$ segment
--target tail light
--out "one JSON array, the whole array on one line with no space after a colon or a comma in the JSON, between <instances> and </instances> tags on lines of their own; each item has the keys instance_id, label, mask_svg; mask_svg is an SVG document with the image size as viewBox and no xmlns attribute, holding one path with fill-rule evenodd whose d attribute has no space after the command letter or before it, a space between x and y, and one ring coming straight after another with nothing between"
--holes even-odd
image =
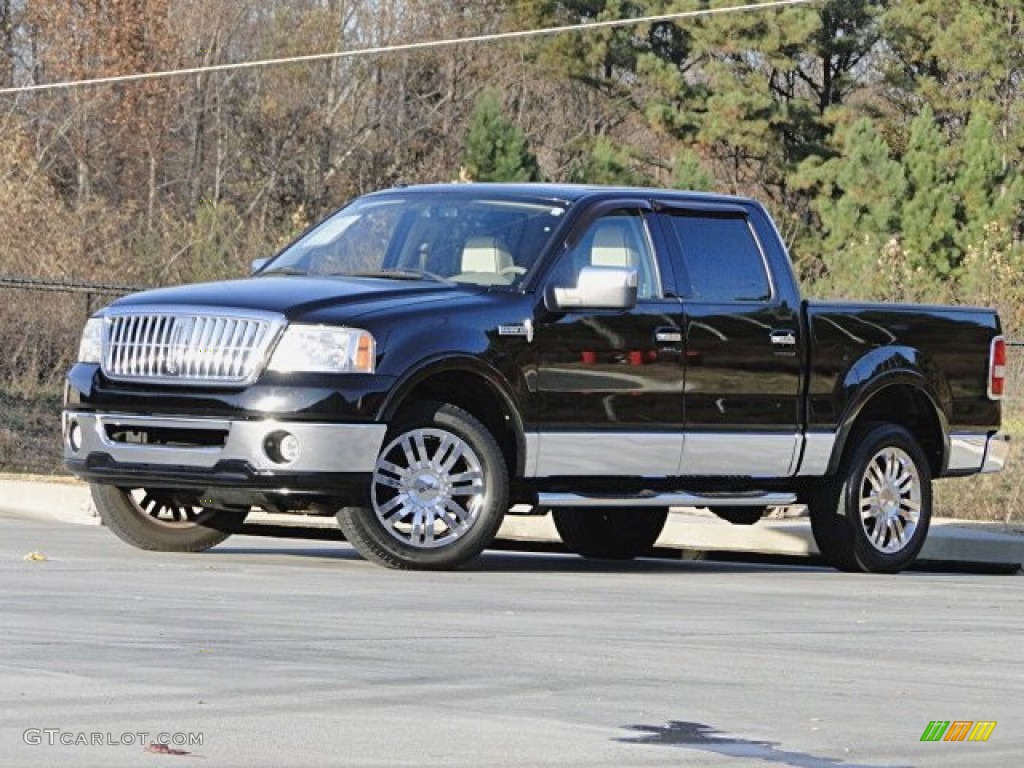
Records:
<instances>
[{"instance_id":1,"label":"tail light","mask_svg":"<svg viewBox=\"0 0 1024 768\"><path fill-rule=\"evenodd\" d=\"M990 349L989 370L988 397L993 400L1001 400L1004 394L1006 371L1006 343L1004 337L998 336L992 340Z\"/></svg>"}]
</instances>

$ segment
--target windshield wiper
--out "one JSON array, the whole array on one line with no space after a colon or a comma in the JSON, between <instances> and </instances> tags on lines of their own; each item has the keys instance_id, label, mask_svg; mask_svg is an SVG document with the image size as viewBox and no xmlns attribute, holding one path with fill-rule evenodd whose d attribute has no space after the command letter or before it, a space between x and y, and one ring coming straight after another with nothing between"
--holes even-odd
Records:
<instances>
[{"instance_id":1,"label":"windshield wiper","mask_svg":"<svg viewBox=\"0 0 1024 768\"><path fill-rule=\"evenodd\" d=\"M254 277L275 276L280 276L284 275L289 276L304 276L308 275L307 270L302 268L290 266L283 266L260 271L254 275Z\"/></svg>"},{"instance_id":2,"label":"windshield wiper","mask_svg":"<svg viewBox=\"0 0 1024 768\"><path fill-rule=\"evenodd\" d=\"M364 271L350 274L354 277L362 277L381 278L403 280L428 280L447 284L451 284L453 281L431 272L425 270L411 269L382 269L378 270Z\"/></svg>"}]
</instances>

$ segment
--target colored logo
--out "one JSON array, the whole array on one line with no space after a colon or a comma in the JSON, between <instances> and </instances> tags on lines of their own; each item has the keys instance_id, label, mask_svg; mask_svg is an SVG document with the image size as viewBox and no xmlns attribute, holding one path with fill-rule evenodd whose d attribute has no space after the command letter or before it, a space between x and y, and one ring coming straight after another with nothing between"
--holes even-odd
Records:
<instances>
[{"instance_id":1,"label":"colored logo","mask_svg":"<svg viewBox=\"0 0 1024 768\"><path fill-rule=\"evenodd\" d=\"M919 741L988 741L998 721L929 721Z\"/></svg>"}]
</instances>

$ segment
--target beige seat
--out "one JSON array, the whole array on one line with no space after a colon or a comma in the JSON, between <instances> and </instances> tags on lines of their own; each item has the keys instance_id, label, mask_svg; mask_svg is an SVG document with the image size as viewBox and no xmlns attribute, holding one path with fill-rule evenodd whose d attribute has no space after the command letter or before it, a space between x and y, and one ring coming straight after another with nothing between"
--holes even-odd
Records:
<instances>
[{"instance_id":1,"label":"beige seat","mask_svg":"<svg viewBox=\"0 0 1024 768\"><path fill-rule=\"evenodd\" d=\"M593 237L591 248L590 261L592 266L626 267L637 267L637 254L627 243L627 236L624 228L617 223L605 223L598 228Z\"/></svg>"},{"instance_id":2,"label":"beige seat","mask_svg":"<svg viewBox=\"0 0 1024 768\"><path fill-rule=\"evenodd\" d=\"M475 236L468 239L463 247L461 261L461 272L466 273L488 273L499 274L503 271L514 266L513 258L507 249L502 245L498 239L490 236Z\"/></svg>"}]
</instances>

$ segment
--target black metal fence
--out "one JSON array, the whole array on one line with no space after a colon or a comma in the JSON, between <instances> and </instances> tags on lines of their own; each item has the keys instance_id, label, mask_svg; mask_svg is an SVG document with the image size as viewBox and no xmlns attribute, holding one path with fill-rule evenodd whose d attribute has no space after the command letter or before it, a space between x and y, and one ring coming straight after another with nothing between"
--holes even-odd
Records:
<instances>
[{"instance_id":1,"label":"black metal fence","mask_svg":"<svg viewBox=\"0 0 1024 768\"><path fill-rule=\"evenodd\" d=\"M27 472L45 474L60 472L60 451L59 418L63 375L74 359L80 333L85 321L95 310L115 297L139 290L137 286L75 281L61 281L0 275L0 429L0 472Z\"/></svg>"}]
</instances>

